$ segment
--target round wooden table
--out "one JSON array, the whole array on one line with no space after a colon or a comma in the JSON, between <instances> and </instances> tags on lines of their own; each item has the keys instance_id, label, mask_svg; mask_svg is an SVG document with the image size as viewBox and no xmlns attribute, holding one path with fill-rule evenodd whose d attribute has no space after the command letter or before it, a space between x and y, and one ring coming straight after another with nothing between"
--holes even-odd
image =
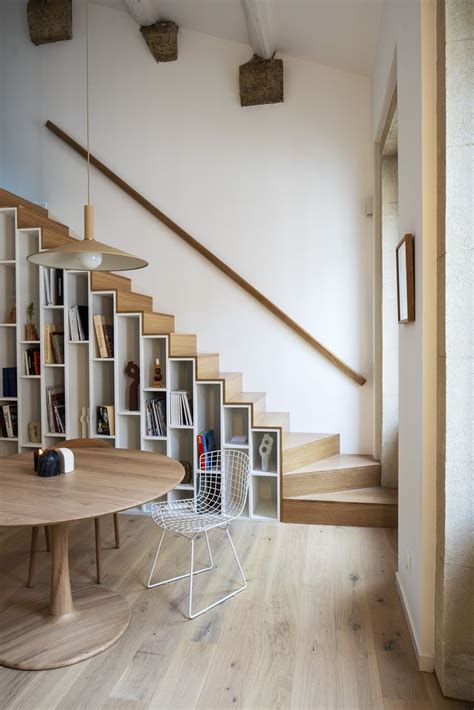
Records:
<instances>
[{"instance_id":1,"label":"round wooden table","mask_svg":"<svg viewBox=\"0 0 474 710\"><path fill-rule=\"evenodd\" d=\"M67 666L94 656L107 648L120 638L129 624L130 610L126 601L121 595L97 585L75 589L73 598L70 581L68 554L69 522L121 511L150 501L165 494L176 486L183 479L183 468L179 462L162 455L127 449L81 449L75 450L75 471L50 478L40 477L33 471L33 453L0 458L0 526L50 526L52 546L51 584L49 597L16 603L0 614L0 665L23 670L40 670Z\"/></svg>"}]
</instances>

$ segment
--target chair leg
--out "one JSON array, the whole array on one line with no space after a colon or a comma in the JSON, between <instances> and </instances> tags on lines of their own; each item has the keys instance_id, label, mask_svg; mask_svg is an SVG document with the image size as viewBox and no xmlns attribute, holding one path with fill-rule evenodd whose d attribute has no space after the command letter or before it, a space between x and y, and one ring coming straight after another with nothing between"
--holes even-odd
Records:
<instances>
[{"instance_id":1,"label":"chair leg","mask_svg":"<svg viewBox=\"0 0 474 710\"><path fill-rule=\"evenodd\" d=\"M46 547L47 551L51 551L51 543L49 526L44 526L45 538L46 543Z\"/></svg>"},{"instance_id":2,"label":"chair leg","mask_svg":"<svg viewBox=\"0 0 474 710\"><path fill-rule=\"evenodd\" d=\"M115 542L115 546L118 550L120 547L120 535L119 526L118 513L114 513L113 516L114 522Z\"/></svg>"},{"instance_id":3,"label":"chair leg","mask_svg":"<svg viewBox=\"0 0 474 710\"><path fill-rule=\"evenodd\" d=\"M35 572L36 566L36 556L38 539L39 527L37 526L32 528L31 543L30 549L29 566L27 585L28 589L29 588L33 587L34 583Z\"/></svg>"},{"instance_id":4,"label":"chair leg","mask_svg":"<svg viewBox=\"0 0 474 710\"><path fill-rule=\"evenodd\" d=\"M190 573L183 574L169 579L153 583L151 581L154 571L161 549L166 530L163 530L161 536L155 555L151 568L147 584L148 589L160 586L182 579L189 577ZM213 567L213 560L207 532L205 530L205 535L210 561L210 565L204 568L197 570L192 573L194 575L211 570Z\"/></svg>"},{"instance_id":5,"label":"chair leg","mask_svg":"<svg viewBox=\"0 0 474 710\"><path fill-rule=\"evenodd\" d=\"M243 585L237 589L221 598L212 604L193 613L192 608L193 582L193 577L195 573L193 573L194 553L194 538L191 539L191 554L189 594L189 598L188 615L189 619L193 619L208 611L247 588L247 582L243 570L230 534L228 524L225 528L226 533L243 581Z\"/></svg>"},{"instance_id":6,"label":"chair leg","mask_svg":"<svg viewBox=\"0 0 474 710\"><path fill-rule=\"evenodd\" d=\"M101 569L101 537L100 518L94 518L95 530L95 536L96 558L96 580L97 584L101 584L102 580Z\"/></svg>"}]
</instances>

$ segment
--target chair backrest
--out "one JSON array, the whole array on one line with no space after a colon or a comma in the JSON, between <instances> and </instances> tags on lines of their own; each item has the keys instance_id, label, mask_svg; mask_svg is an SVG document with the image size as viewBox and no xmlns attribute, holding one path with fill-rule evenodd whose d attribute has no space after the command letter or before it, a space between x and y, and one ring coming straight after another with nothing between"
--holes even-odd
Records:
<instances>
[{"instance_id":1,"label":"chair backrest","mask_svg":"<svg viewBox=\"0 0 474 710\"><path fill-rule=\"evenodd\" d=\"M201 454L200 460L200 484L198 497L204 505L204 510L210 509L224 513L229 516L236 517L241 514L244 508L248 492L250 476L250 461L248 455L241 450L229 449L225 449Z\"/></svg>"},{"instance_id":2,"label":"chair backrest","mask_svg":"<svg viewBox=\"0 0 474 710\"><path fill-rule=\"evenodd\" d=\"M106 440L102 439L98 439L78 438L79 439L74 439L62 441L55 443L48 447L49 449L66 448L112 448L112 445Z\"/></svg>"}]
</instances>

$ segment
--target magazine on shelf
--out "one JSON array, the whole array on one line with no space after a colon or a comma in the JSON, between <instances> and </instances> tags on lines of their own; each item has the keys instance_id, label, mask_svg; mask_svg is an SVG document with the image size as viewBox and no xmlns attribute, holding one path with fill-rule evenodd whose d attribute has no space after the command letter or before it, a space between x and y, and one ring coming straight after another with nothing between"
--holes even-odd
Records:
<instances>
[{"instance_id":1,"label":"magazine on shelf","mask_svg":"<svg viewBox=\"0 0 474 710\"><path fill-rule=\"evenodd\" d=\"M170 395L171 419L170 424L173 426L192 426L193 422L190 399L189 398L189 393L185 391L173 391Z\"/></svg>"}]
</instances>

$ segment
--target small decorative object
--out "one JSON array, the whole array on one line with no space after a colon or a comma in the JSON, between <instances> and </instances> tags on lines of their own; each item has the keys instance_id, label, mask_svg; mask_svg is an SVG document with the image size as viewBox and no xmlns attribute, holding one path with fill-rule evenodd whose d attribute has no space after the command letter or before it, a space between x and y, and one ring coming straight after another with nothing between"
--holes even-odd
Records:
<instances>
[{"instance_id":1,"label":"small decorative object","mask_svg":"<svg viewBox=\"0 0 474 710\"><path fill-rule=\"evenodd\" d=\"M181 482L183 484L189 484L193 482L193 479L192 466L190 462L185 460L181 460L180 462L184 469L185 473L183 478Z\"/></svg>"},{"instance_id":2,"label":"small decorative object","mask_svg":"<svg viewBox=\"0 0 474 710\"><path fill-rule=\"evenodd\" d=\"M153 378L153 387L161 388L162 387L162 383L163 377L161 371L160 362L159 358L156 358L155 361L154 371Z\"/></svg>"},{"instance_id":3,"label":"small decorative object","mask_svg":"<svg viewBox=\"0 0 474 710\"><path fill-rule=\"evenodd\" d=\"M68 448L63 447L56 449L59 456L60 466L60 473L68 473L74 471L74 454L72 450Z\"/></svg>"},{"instance_id":4,"label":"small decorative object","mask_svg":"<svg viewBox=\"0 0 474 710\"><path fill-rule=\"evenodd\" d=\"M38 458L37 473L39 477L51 477L59 475L61 474L60 465L60 460L59 455L56 450L46 450L41 453Z\"/></svg>"},{"instance_id":5,"label":"small decorative object","mask_svg":"<svg viewBox=\"0 0 474 710\"><path fill-rule=\"evenodd\" d=\"M38 421L32 421L28 423L28 437L30 443L40 443L41 439L41 435L40 422Z\"/></svg>"},{"instance_id":6,"label":"small decorative object","mask_svg":"<svg viewBox=\"0 0 474 710\"><path fill-rule=\"evenodd\" d=\"M34 459L34 471L37 472L38 470L38 464L39 458L43 453L43 449L41 448L37 448L39 449L34 449L33 453Z\"/></svg>"},{"instance_id":7,"label":"small decorative object","mask_svg":"<svg viewBox=\"0 0 474 710\"><path fill-rule=\"evenodd\" d=\"M261 470L264 472L268 472L269 470L270 457L273 446L273 439L269 433L264 433L259 449L259 453L261 457Z\"/></svg>"},{"instance_id":8,"label":"small decorative object","mask_svg":"<svg viewBox=\"0 0 474 710\"><path fill-rule=\"evenodd\" d=\"M397 286L398 322L404 324L415 320L415 294L414 271L414 238L412 234L406 234L399 243L396 248Z\"/></svg>"},{"instance_id":9,"label":"small decorative object","mask_svg":"<svg viewBox=\"0 0 474 710\"><path fill-rule=\"evenodd\" d=\"M82 407L81 410L80 422L81 428L81 438L88 438L89 421L88 408L86 407Z\"/></svg>"},{"instance_id":10,"label":"small decorative object","mask_svg":"<svg viewBox=\"0 0 474 710\"><path fill-rule=\"evenodd\" d=\"M125 369L127 376L132 379L129 390L129 411L139 411L139 399L138 392L140 380L140 375L139 366L135 363L133 361L129 361Z\"/></svg>"},{"instance_id":11,"label":"small decorative object","mask_svg":"<svg viewBox=\"0 0 474 710\"><path fill-rule=\"evenodd\" d=\"M140 30L153 56L157 62L165 62L176 61L178 57L178 25L171 21L159 21L151 25L141 27Z\"/></svg>"},{"instance_id":12,"label":"small decorative object","mask_svg":"<svg viewBox=\"0 0 474 710\"><path fill-rule=\"evenodd\" d=\"M251 60L239 66L239 82L241 107L277 103L284 101L283 62L281 59L275 59L273 54L272 58L266 59L256 54L254 54Z\"/></svg>"},{"instance_id":13,"label":"small decorative object","mask_svg":"<svg viewBox=\"0 0 474 710\"><path fill-rule=\"evenodd\" d=\"M35 314L35 310L34 303L30 302L26 310L28 321L25 325L25 341L35 341L40 340L33 320Z\"/></svg>"}]
</instances>

